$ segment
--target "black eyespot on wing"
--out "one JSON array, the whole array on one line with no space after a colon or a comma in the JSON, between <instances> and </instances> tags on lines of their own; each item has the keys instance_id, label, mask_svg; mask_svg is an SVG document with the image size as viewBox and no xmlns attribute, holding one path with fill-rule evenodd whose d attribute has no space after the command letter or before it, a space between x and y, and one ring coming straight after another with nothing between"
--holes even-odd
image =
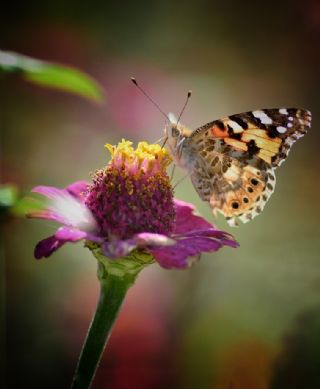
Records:
<instances>
[{"instance_id":1,"label":"black eyespot on wing","mask_svg":"<svg viewBox=\"0 0 320 389\"><path fill-rule=\"evenodd\" d=\"M268 189L272 191L273 189L273 187L269 182L266 186Z\"/></svg>"}]
</instances>

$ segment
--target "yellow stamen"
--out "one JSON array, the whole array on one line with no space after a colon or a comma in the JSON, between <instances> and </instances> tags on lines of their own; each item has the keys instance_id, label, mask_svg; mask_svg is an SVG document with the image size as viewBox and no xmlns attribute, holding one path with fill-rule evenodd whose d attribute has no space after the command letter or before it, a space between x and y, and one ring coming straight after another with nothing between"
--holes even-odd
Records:
<instances>
[{"instance_id":1,"label":"yellow stamen","mask_svg":"<svg viewBox=\"0 0 320 389\"><path fill-rule=\"evenodd\" d=\"M166 150L157 144L149 144L146 142L139 142L138 146L135 150L132 146L132 142L122 139L122 141L116 146L109 144L104 145L110 153L112 158L120 157L124 160L131 161L137 160L141 163L146 160L152 165L154 161L158 161L162 168L166 168L171 162L171 158Z\"/></svg>"}]
</instances>

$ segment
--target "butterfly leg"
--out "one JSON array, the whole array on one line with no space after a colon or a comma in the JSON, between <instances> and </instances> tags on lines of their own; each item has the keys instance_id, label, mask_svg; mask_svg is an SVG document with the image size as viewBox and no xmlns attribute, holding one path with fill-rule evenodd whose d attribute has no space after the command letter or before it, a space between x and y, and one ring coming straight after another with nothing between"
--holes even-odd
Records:
<instances>
[{"instance_id":1,"label":"butterfly leg","mask_svg":"<svg viewBox=\"0 0 320 389\"><path fill-rule=\"evenodd\" d=\"M177 165L173 164L170 177L170 181L172 181L174 176L175 170L175 166Z\"/></svg>"}]
</instances>

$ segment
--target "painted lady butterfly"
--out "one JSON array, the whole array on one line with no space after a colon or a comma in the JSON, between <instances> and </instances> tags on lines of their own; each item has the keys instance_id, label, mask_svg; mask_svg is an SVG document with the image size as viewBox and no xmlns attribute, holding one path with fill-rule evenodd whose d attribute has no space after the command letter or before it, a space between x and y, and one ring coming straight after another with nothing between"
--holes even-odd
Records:
<instances>
[{"instance_id":1,"label":"painted lady butterfly","mask_svg":"<svg viewBox=\"0 0 320 389\"><path fill-rule=\"evenodd\" d=\"M279 109L267 109L233 115L209 123L193 131L178 122L171 116L169 125L167 125L165 131L168 138L168 145L174 160L175 164L183 168L190 174L193 184L201 199L209 202L214 214L218 211L224 215L231 226L238 226L238 219L244 223L248 222L261 212L274 190L275 184L275 170L286 158L293 144L306 133L311 124L311 113L307 110L291 108L283 108Z\"/></svg>"}]
</instances>

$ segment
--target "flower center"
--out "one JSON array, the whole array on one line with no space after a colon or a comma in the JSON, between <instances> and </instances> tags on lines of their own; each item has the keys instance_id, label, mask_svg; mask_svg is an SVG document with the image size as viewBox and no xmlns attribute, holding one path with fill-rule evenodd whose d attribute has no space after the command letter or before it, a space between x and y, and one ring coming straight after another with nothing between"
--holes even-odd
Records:
<instances>
[{"instance_id":1,"label":"flower center","mask_svg":"<svg viewBox=\"0 0 320 389\"><path fill-rule=\"evenodd\" d=\"M133 235L140 232L150 232L167 234L172 231L175 217L175 213L173 201L173 193L169 178L165 170L170 162L170 158L165 150L158 145L150 145L142 141L134 151L130 142L122 140L117 147L109 145L105 145L111 153L112 158L106 168L96 172L93 178L93 183L90 187L86 199L86 204L93 214L100 228L100 233L110 238L129 238Z\"/></svg>"}]
</instances>

